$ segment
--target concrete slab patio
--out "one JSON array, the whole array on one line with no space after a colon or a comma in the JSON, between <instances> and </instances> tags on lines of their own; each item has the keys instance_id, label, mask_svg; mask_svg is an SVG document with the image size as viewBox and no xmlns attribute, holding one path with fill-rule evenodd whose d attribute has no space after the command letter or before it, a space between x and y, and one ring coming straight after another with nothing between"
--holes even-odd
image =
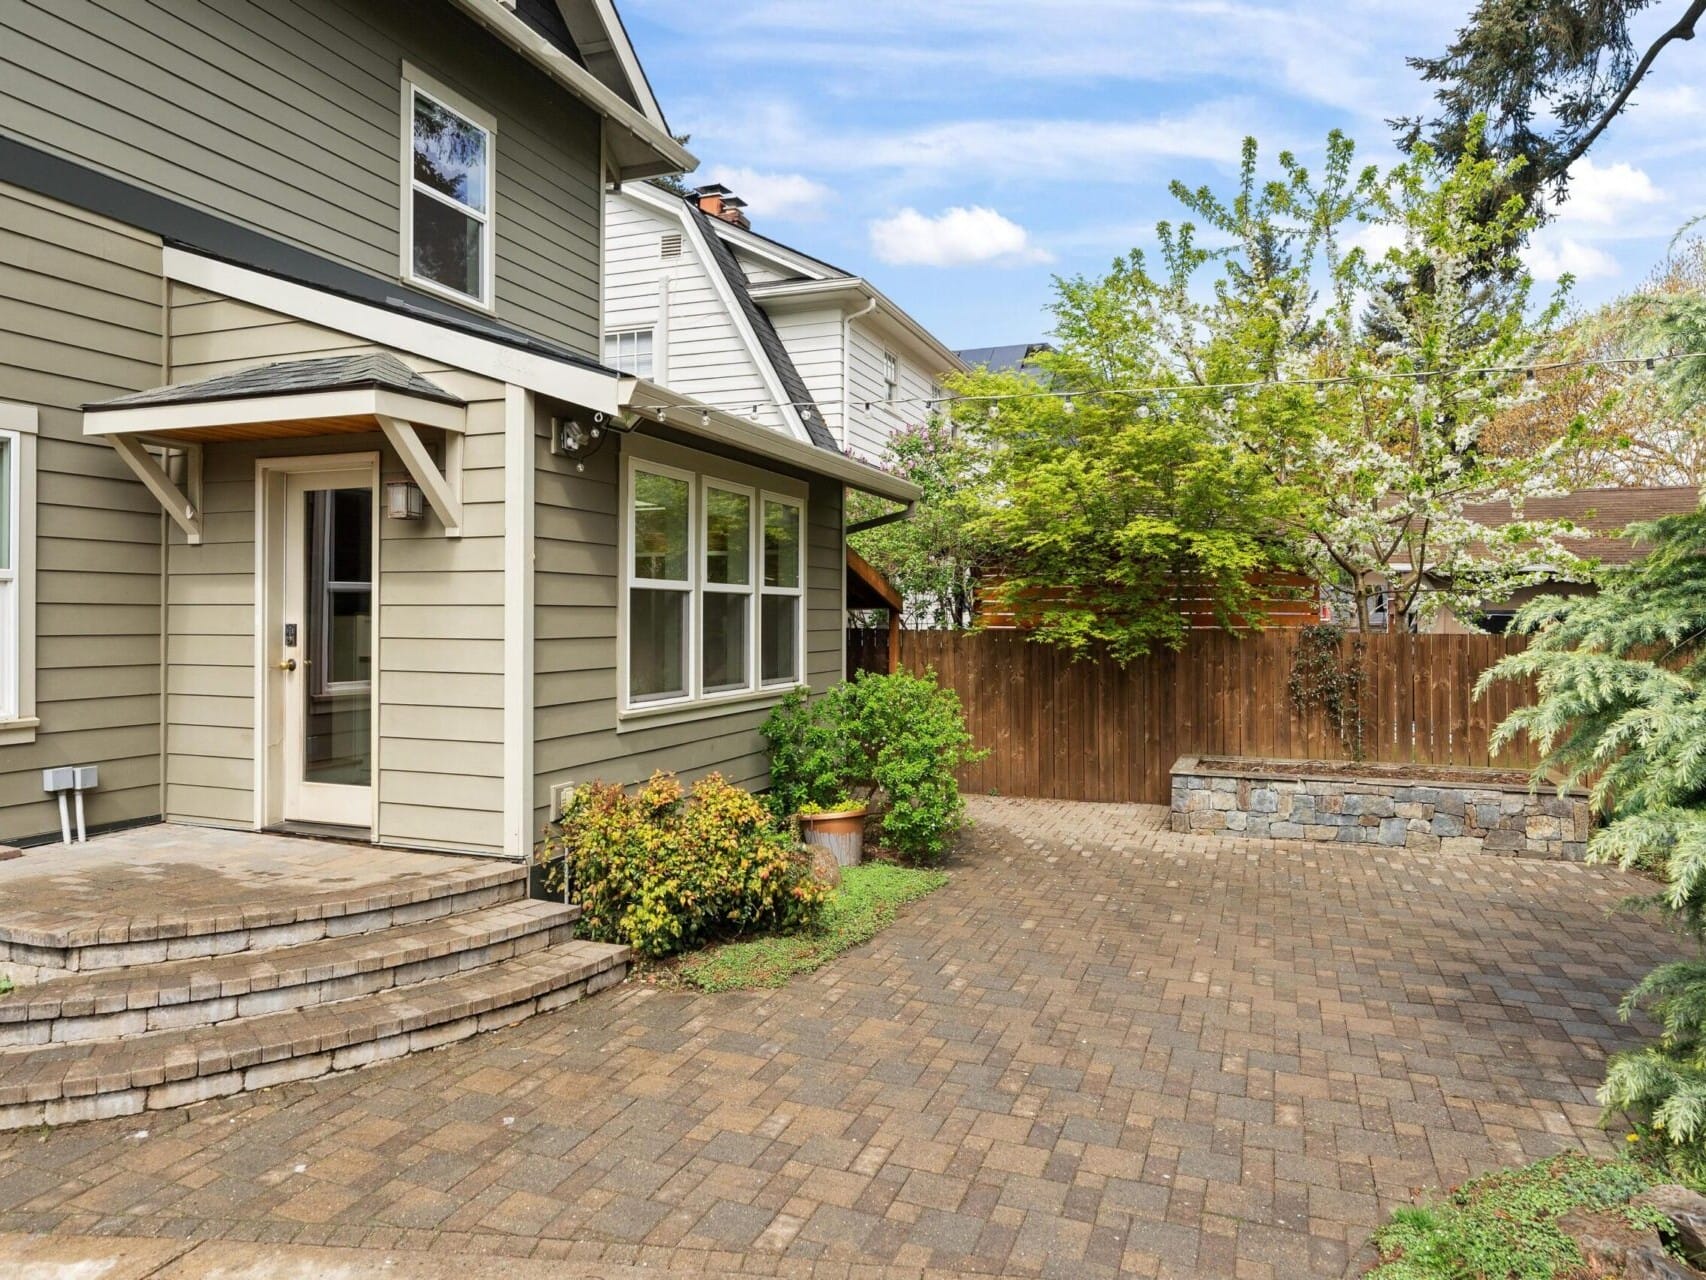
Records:
<instances>
[{"instance_id":1,"label":"concrete slab patio","mask_svg":"<svg viewBox=\"0 0 1706 1280\"><path fill-rule=\"evenodd\" d=\"M705 997L630 984L593 1002L400 1063L160 1115L0 1136L0 1231L386 1250L406 1277L410 1255L571 1259L578 1268L801 1276L1027 1275L1288 1277L1345 1274L1383 1213L1418 1189L1564 1148L1611 1149L1591 1100L1605 1054L1638 1038L1614 1010L1632 981L1680 948L1656 923L1614 910L1640 881L1581 865L1172 835L1163 809L982 799L952 882L870 945L779 992Z\"/></svg>"}]
</instances>

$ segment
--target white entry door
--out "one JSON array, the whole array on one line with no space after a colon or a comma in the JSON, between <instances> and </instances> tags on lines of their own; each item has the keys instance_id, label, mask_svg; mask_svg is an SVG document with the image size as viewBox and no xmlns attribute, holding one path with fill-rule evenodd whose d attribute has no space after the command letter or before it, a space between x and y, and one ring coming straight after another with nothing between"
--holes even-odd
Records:
<instances>
[{"instance_id":1,"label":"white entry door","mask_svg":"<svg viewBox=\"0 0 1706 1280\"><path fill-rule=\"evenodd\" d=\"M284 821L366 828L372 825L375 709L377 513L374 469L370 466L328 469L304 459L304 467L287 469L265 488L279 509L268 519L278 551L269 567L270 635L264 637L263 654L270 652L271 705L277 713L277 732L269 735L276 752L276 770L268 771L282 786L274 812Z\"/></svg>"}]
</instances>

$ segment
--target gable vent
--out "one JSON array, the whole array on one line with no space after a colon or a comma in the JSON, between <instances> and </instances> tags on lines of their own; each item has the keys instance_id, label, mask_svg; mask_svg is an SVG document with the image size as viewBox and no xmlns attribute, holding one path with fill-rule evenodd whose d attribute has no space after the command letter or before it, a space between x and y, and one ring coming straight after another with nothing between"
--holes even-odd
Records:
<instances>
[{"instance_id":1,"label":"gable vent","mask_svg":"<svg viewBox=\"0 0 1706 1280\"><path fill-rule=\"evenodd\" d=\"M679 233L666 233L661 237L660 246L660 256L665 259L676 258L682 256L683 244L683 236Z\"/></svg>"}]
</instances>

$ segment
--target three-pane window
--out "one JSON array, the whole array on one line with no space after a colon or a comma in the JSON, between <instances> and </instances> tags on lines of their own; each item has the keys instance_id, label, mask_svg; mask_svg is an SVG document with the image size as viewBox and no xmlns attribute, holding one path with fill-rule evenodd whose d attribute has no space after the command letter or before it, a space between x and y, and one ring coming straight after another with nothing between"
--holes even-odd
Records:
<instances>
[{"instance_id":1,"label":"three-pane window","mask_svg":"<svg viewBox=\"0 0 1706 1280\"><path fill-rule=\"evenodd\" d=\"M637 460L629 467L627 490L628 543L626 701L630 708L733 696L801 682L803 637L803 505L797 498Z\"/></svg>"},{"instance_id":2,"label":"three-pane window","mask_svg":"<svg viewBox=\"0 0 1706 1280\"><path fill-rule=\"evenodd\" d=\"M411 281L484 305L491 305L493 130L416 84L405 84L409 141L404 248L406 274Z\"/></svg>"}]
</instances>

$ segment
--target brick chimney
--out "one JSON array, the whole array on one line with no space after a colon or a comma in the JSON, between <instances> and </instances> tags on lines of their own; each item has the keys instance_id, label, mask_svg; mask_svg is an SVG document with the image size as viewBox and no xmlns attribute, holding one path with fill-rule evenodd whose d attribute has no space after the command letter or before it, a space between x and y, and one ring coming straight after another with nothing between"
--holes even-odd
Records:
<instances>
[{"instance_id":1,"label":"brick chimney","mask_svg":"<svg viewBox=\"0 0 1706 1280\"><path fill-rule=\"evenodd\" d=\"M750 220L744 212L746 203L721 184L711 184L694 190L693 196L698 208L707 215L727 222L744 230L750 229Z\"/></svg>"}]
</instances>

